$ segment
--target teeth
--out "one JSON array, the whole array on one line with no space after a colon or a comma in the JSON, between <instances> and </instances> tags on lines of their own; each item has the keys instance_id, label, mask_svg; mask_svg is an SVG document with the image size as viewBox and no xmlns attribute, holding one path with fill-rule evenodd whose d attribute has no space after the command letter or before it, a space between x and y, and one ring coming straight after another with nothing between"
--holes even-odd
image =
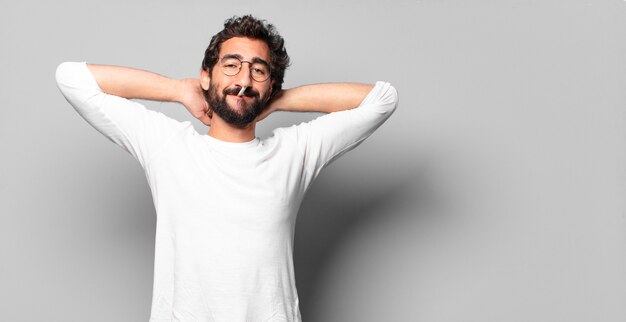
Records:
<instances>
[{"instance_id":1,"label":"teeth","mask_svg":"<svg viewBox=\"0 0 626 322\"><path fill-rule=\"evenodd\" d=\"M247 87L242 87L237 96L241 97L244 93Z\"/></svg>"}]
</instances>

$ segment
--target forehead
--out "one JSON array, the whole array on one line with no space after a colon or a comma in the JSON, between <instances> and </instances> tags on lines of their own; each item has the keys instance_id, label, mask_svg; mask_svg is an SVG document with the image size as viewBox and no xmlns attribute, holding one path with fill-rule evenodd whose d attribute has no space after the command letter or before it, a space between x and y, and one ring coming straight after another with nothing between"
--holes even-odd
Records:
<instances>
[{"instance_id":1,"label":"forehead","mask_svg":"<svg viewBox=\"0 0 626 322\"><path fill-rule=\"evenodd\" d=\"M235 37L227 40L222 43L220 49L219 56L222 57L229 54L241 55L244 60L251 60L254 58L260 58L268 62L270 61L270 53L268 45L262 40L240 37Z\"/></svg>"}]
</instances>

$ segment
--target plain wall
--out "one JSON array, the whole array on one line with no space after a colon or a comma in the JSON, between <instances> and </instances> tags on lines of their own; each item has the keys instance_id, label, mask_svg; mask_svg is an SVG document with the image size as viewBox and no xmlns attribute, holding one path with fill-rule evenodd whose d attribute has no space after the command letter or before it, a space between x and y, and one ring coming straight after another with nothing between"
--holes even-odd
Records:
<instances>
[{"instance_id":1,"label":"plain wall","mask_svg":"<svg viewBox=\"0 0 626 322\"><path fill-rule=\"evenodd\" d=\"M551 1L316 1L91 1L2 1L0 13L0 321L147 321L150 307L154 248L155 213L145 176L138 162L83 121L57 90L53 71L62 61L81 61L137 67L177 78L197 77L204 49L228 16L250 13L274 23L284 37L293 63L286 76L285 87L328 81L391 82L401 95L398 110L371 138L329 167L314 184L298 215L295 255L297 283L304 322L457 321L626 321L626 0ZM273 128L311 119L316 115L279 113L260 123L258 137L266 136ZM182 121L194 119L179 105L146 101L147 106ZM194 120L199 133L208 129Z\"/></svg>"}]
</instances>

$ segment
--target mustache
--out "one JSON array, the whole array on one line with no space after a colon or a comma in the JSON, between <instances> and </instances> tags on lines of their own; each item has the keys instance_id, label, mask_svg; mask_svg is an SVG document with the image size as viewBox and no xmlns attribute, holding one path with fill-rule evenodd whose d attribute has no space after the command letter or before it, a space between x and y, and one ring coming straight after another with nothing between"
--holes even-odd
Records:
<instances>
[{"instance_id":1,"label":"mustache","mask_svg":"<svg viewBox=\"0 0 626 322\"><path fill-rule=\"evenodd\" d=\"M243 94L243 96L254 97L259 97L259 92L254 89L251 87L247 87ZM226 88L222 91L224 95L238 95L241 89L241 87L235 87L230 89Z\"/></svg>"}]
</instances>

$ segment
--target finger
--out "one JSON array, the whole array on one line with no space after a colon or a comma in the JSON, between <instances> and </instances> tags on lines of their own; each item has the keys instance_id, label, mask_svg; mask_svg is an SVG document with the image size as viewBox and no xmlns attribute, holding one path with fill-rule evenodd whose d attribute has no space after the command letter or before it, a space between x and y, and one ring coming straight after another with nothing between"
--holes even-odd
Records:
<instances>
[{"instance_id":1,"label":"finger","mask_svg":"<svg viewBox=\"0 0 626 322\"><path fill-rule=\"evenodd\" d=\"M212 125L211 124L211 116L206 113L197 117L202 123L208 126Z\"/></svg>"},{"instance_id":2,"label":"finger","mask_svg":"<svg viewBox=\"0 0 626 322\"><path fill-rule=\"evenodd\" d=\"M203 124L204 124L208 126L212 125L211 124L211 119L206 115L204 115L198 118Z\"/></svg>"}]
</instances>

